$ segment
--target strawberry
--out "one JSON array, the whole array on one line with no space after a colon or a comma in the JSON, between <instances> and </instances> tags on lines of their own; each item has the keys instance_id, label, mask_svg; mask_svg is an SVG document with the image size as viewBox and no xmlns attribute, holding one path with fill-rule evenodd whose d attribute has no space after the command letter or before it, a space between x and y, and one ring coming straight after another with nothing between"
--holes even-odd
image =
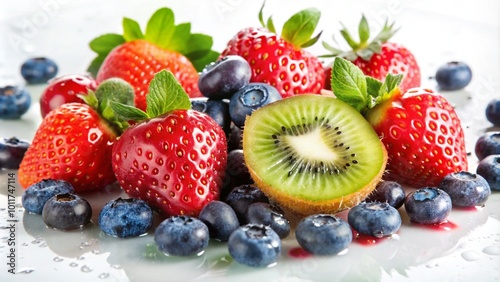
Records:
<instances>
[{"instance_id":1,"label":"strawberry","mask_svg":"<svg viewBox=\"0 0 500 282\"><path fill-rule=\"evenodd\" d=\"M262 7L259 13L259 18L263 27L251 27L240 30L227 44L226 48L222 51L221 56L238 55L248 61L252 69L251 81L268 83L278 89L283 98L299 94L312 93L318 93L323 88L325 75L322 64L316 56L303 49L312 45L319 39L321 33L311 39L320 17L320 11L312 8L301 11L290 18L284 25L281 36L277 35L271 17L265 24L262 18Z\"/></svg>"},{"instance_id":2,"label":"strawberry","mask_svg":"<svg viewBox=\"0 0 500 282\"><path fill-rule=\"evenodd\" d=\"M212 37L201 34L191 34L191 23L174 24L174 13L168 8L162 8L155 12L149 20L145 32L142 32L138 23L130 18L123 18L124 35L114 34L107 34L96 38L90 42L90 48L97 53L97 57L92 62L88 70L95 75L98 83L112 77L122 78L133 86L135 91L135 104L141 109L146 110L146 96L148 92L149 83L156 73L164 69L172 71L190 97L202 97L197 85L198 77L198 72L202 70L205 65L216 60L219 54L211 50Z\"/></svg>"},{"instance_id":3,"label":"strawberry","mask_svg":"<svg viewBox=\"0 0 500 282\"><path fill-rule=\"evenodd\" d=\"M83 192L100 189L116 181L111 165L111 152L113 144L120 132L129 125L118 120L109 107L109 103L116 100L128 104L133 104L133 91L130 85L119 82L117 87L115 80L103 82L97 89L95 93L89 89L87 96L78 95L82 99L82 103L76 102L66 103L51 111L46 115L36 132L32 142L25 154L19 169L19 182L25 188L44 179L66 180L74 186L75 192Z\"/></svg>"},{"instance_id":4,"label":"strawberry","mask_svg":"<svg viewBox=\"0 0 500 282\"><path fill-rule=\"evenodd\" d=\"M192 110L189 98L170 72L162 71L155 76L151 83L146 112L132 107L128 107L113 103L112 107L118 115L130 119L139 120L134 125L125 130L113 147L112 156L112 165L118 182L129 196L142 199L164 216L185 215L197 216L203 207L210 201L219 199L220 191L223 181L225 172L227 155L227 146L226 139L223 129L211 118L206 114Z\"/></svg>"},{"instance_id":5,"label":"strawberry","mask_svg":"<svg viewBox=\"0 0 500 282\"><path fill-rule=\"evenodd\" d=\"M387 166L388 171L386 178L416 187L431 186L437 186L446 175L458 171L466 171L468 166L465 147L464 134L460 120L450 103L440 94L424 88L415 88L402 92L398 86L403 76L388 74L383 83L363 74L360 69L343 59L337 58L334 62L332 73L332 88L335 93L336 97L348 103L360 111L372 125L387 149L389 158Z\"/></svg>"},{"instance_id":6,"label":"strawberry","mask_svg":"<svg viewBox=\"0 0 500 282\"><path fill-rule=\"evenodd\" d=\"M363 73L376 79L383 81L388 74L402 74L404 77L399 87L403 91L420 86L421 82L421 76L420 69L414 56L406 47L398 43L388 41L398 31L393 29L394 24L390 25L386 22L381 31L369 43L370 31L369 26L366 19L363 15L358 27L359 33L359 43L354 40L346 28L341 30L342 35L352 49L353 50L345 52L334 47L323 41L323 46L332 53L328 56L339 56L351 61L362 70Z\"/></svg>"}]
</instances>

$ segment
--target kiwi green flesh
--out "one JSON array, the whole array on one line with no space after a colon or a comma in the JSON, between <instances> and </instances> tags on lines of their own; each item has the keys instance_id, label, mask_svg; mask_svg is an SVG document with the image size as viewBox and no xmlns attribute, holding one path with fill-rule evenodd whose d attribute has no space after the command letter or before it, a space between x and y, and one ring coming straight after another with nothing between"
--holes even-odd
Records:
<instances>
[{"instance_id":1,"label":"kiwi green flesh","mask_svg":"<svg viewBox=\"0 0 500 282\"><path fill-rule=\"evenodd\" d=\"M387 159L386 151L379 138L371 126L360 113L345 103L332 97L308 94L291 97L274 102L255 111L247 118L243 132L243 147L245 160L254 181L268 196L280 204L299 213L322 212L329 212L349 207L364 199L375 187L384 172Z\"/></svg>"}]
</instances>

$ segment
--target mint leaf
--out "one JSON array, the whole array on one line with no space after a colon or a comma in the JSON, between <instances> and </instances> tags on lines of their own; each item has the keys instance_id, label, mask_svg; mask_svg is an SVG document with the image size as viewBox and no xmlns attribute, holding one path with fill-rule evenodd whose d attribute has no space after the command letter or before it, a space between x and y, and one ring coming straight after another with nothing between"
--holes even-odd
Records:
<instances>
[{"instance_id":1,"label":"mint leaf","mask_svg":"<svg viewBox=\"0 0 500 282\"><path fill-rule=\"evenodd\" d=\"M375 98L379 96L379 92L382 86L382 82L372 77L368 76L366 76L367 90L367 95Z\"/></svg>"},{"instance_id":2,"label":"mint leaf","mask_svg":"<svg viewBox=\"0 0 500 282\"><path fill-rule=\"evenodd\" d=\"M114 112L116 116L120 118L122 120L128 121L129 120L142 120L147 119L150 117L145 112L133 106L119 103L114 101L110 101L109 105Z\"/></svg>"},{"instance_id":3,"label":"mint leaf","mask_svg":"<svg viewBox=\"0 0 500 282\"><path fill-rule=\"evenodd\" d=\"M125 42L125 40L123 36L118 34L106 34L93 39L89 44L90 48L95 52L98 54L105 54L107 55L111 50Z\"/></svg>"},{"instance_id":4,"label":"mint leaf","mask_svg":"<svg viewBox=\"0 0 500 282\"><path fill-rule=\"evenodd\" d=\"M293 44L294 46L299 47L310 40L313 33L316 28L320 18L321 13L318 9L314 8L310 8L301 11L292 16L290 19L285 22L281 35L285 40Z\"/></svg>"},{"instance_id":5,"label":"mint leaf","mask_svg":"<svg viewBox=\"0 0 500 282\"><path fill-rule=\"evenodd\" d=\"M172 10L168 8L161 8L155 12L149 20L146 27L145 38L148 41L157 45L162 48L167 48L172 37L174 33L175 28L174 21L174 14Z\"/></svg>"},{"instance_id":6,"label":"mint leaf","mask_svg":"<svg viewBox=\"0 0 500 282\"><path fill-rule=\"evenodd\" d=\"M139 23L134 20L125 17L122 22L123 30L123 36L126 41L131 41L144 38L144 36L140 27Z\"/></svg>"},{"instance_id":7,"label":"mint leaf","mask_svg":"<svg viewBox=\"0 0 500 282\"><path fill-rule=\"evenodd\" d=\"M365 76L360 69L350 62L337 56L334 62L332 70L332 77L331 81L332 85L332 89L337 98L347 103L360 112L364 113L370 103L370 100L367 93L367 82Z\"/></svg>"},{"instance_id":8,"label":"mint leaf","mask_svg":"<svg viewBox=\"0 0 500 282\"><path fill-rule=\"evenodd\" d=\"M171 72L166 70L162 70L155 75L155 76L151 81L149 88L149 92L146 98L147 105L146 112L149 117L157 117L175 109L191 109L191 104L188 96L182 87Z\"/></svg>"},{"instance_id":9,"label":"mint leaf","mask_svg":"<svg viewBox=\"0 0 500 282\"><path fill-rule=\"evenodd\" d=\"M183 23L176 26L173 34L172 39L169 45L169 49L173 51L178 51L176 52L182 53L189 48L191 35L191 24L189 23Z\"/></svg>"},{"instance_id":10,"label":"mint leaf","mask_svg":"<svg viewBox=\"0 0 500 282\"><path fill-rule=\"evenodd\" d=\"M385 80L381 87L379 91L379 96L381 96L387 93L389 93L393 90L399 86L403 78L403 74L394 74L388 73L386 76Z\"/></svg>"}]
</instances>

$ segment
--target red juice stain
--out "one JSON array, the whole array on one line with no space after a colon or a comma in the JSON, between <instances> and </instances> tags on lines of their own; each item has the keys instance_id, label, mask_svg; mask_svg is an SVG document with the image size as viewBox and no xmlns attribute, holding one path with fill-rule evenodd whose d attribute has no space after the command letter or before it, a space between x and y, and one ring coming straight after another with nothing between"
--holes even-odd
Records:
<instances>
[{"instance_id":1,"label":"red juice stain","mask_svg":"<svg viewBox=\"0 0 500 282\"><path fill-rule=\"evenodd\" d=\"M435 224L423 224L413 223L414 225L422 227L429 229L440 231L450 231L455 229L459 226L458 225L448 220L443 221L443 222Z\"/></svg>"},{"instance_id":2,"label":"red juice stain","mask_svg":"<svg viewBox=\"0 0 500 282\"><path fill-rule=\"evenodd\" d=\"M300 247L295 247L291 249L290 249L288 253L290 257L298 259L304 259L312 256L311 254L304 249Z\"/></svg>"},{"instance_id":3,"label":"red juice stain","mask_svg":"<svg viewBox=\"0 0 500 282\"><path fill-rule=\"evenodd\" d=\"M482 207L478 206L461 207L457 207L455 206L452 208L457 210L464 211L476 212L482 209Z\"/></svg>"},{"instance_id":4,"label":"red juice stain","mask_svg":"<svg viewBox=\"0 0 500 282\"><path fill-rule=\"evenodd\" d=\"M365 234L362 234L353 229L352 228L353 238L353 242L355 242L362 245L373 245L378 243L388 238L389 236L382 237L380 238Z\"/></svg>"}]
</instances>

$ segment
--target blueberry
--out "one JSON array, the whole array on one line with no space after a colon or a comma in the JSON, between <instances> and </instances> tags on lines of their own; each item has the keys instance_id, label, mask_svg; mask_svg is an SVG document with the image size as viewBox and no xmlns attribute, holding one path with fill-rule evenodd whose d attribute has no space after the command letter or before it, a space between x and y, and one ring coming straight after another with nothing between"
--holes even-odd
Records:
<instances>
[{"instance_id":1,"label":"blueberry","mask_svg":"<svg viewBox=\"0 0 500 282\"><path fill-rule=\"evenodd\" d=\"M26 113L31 105L31 96L24 88L11 86L5 86L4 88L0 87L0 119L19 119L22 115Z\"/></svg>"},{"instance_id":2,"label":"blueberry","mask_svg":"<svg viewBox=\"0 0 500 282\"><path fill-rule=\"evenodd\" d=\"M58 194L73 193L74 189L70 183L63 180L44 179L27 187L22 196L22 204L26 211L37 214L42 214L43 207L47 201L53 197Z\"/></svg>"},{"instance_id":3,"label":"blueberry","mask_svg":"<svg viewBox=\"0 0 500 282\"><path fill-rule=\"evenodd\" d=\"M393 234L399 230L402 222L399 212L392 206L385 202L362 202L349 210L348 215L348 223L357 231L362 234L373 236L379 238Z\"/></svg>"},{"instance_id":4,"label":"blueberry","mask_svg":"<svg viewBox=\"0 0 500 282\"><path fill-rule=\"evenodd\" d=\"M228 241L228 247L229 253L234 260L242 264L253 267L266 267L276 263L281 252L281 242L279 237L274 230L268 226L253 224L248 224L240 227L231 234Z\"/></svg>"},{"instance_id":5,"label":"blueberry","mask_svg":"<svg viewBox=\"0 0 500 282\"><path fill-rule=\"evenodd\" d=\"M30 84L36 84L45 83L56 76L58 71L58 67L56 63L51 59L43 57L39 57L35 58L31 58L27 60L22 64L21 69L21 74L26 81Z\"/></svg>"},{"instance_id":6,"label":"blueberry","mask_svg":"<svg viewBox=\"0 0 500 282\"><path fill-rule=\"evenodd\" d=\"M231 55L222 58L216 62L208 65L204 68L199 77L198 86L201 93L206 97L214 99L228 99L237 91L245 85L249 83L251 75L251 68L247 61L239 56Z\"/></svg>"},{"instance_id":7,"label":"blueberry","mask_svg":"<svg viewBox=\"0 0 500 282\"><path fill-rule=\"evenodd\" d=\"M181 215L168 218L161 222L155 231L154 240L159 250L167 255L176 256L182 256L201 255L208 245L209 239L209 231L207 226L200 220L194 217Z\"/></svg>"},{"instance_id":8,"label":"blueberry","mask_svg":"<svg viewBox=\"0 0 500 282\"><path fill-rule=\"evenodd\" d=\"M453 61L454 62L449 62L439 67L436 73L435 78L438 85L442 90L457 90L465 88L470 82L472 78L472 71L470 67L466 63Z\"/></svg>"},{"instance_id":9,"label":"blueberry","mask_svg":"<svg viewBox=\"0 0 500 282\"><path fill-rule=\"evenodd\" d=\"M144 200L132 198L127 199L117 198L106 203L99 214L98 223L101 230L108 235L122 238L139 236L145 234L152 225L153 221L153 213L151 209Z\"/></svg>"},{"instance_id":10,"label":"blueberry","mask_svg":"<svg viewBox=\"0 0 500 282\"><path fill-rule=\"evenodd\" d=\"M240 186L246 184L252 184L253 181L250 175L247 167L244 160L244 155L242 149L236 149L229 152L227 156L226 176L229 180L229 186L232 187Z\"/></svg>"},{"instance_id":11,"label":"blueberry","mask_svg":"<svg viewBox=\"0 0 500 282\"><path fill-rule=\"evenodd\" d=\"M281 96L278 91L274 87L264 83L249 83L232 95L229 105L229 110L230 116L235 125L242 127L244 124L246 117L250 115L254 110L272 102L279 100Z\"/></svg>"},{"instance_id":12,"label":"blueberry","mask_svg":"<svg viewBox=\"0 0 500 282\"><path fill-rule=\"evenodd\" d=\"M495 155L491 155L487 157L480 161L475 172L480 175L487 181L489 185L492 190L500 191L500 153Z\"/></svg>"},{"instance_id":13,"label":"blueberry","mask_svg":"<svg viewBox=\"0 0 500 282\"><path fill-rule=\"evenodd\" d=\"M451 198L446 192L436 187L423 187L407 195L404 205L407 213L412 222L422 224L437 224L445 221L450 213L452 206Z\"/></svg>"},{"instance_id":14,"label":"blueberry","mask_svg":"<svg viewBox=\"0 0 500 282\"><path fill-rule=\"evenodd\" d=\"M353 236L351 228L347 222L335 216L324 214L318 214L303 218L298 224L295 230L295 237L300 246L313 255L334 255L347 248L348 245L352 242Z\"/></svg>"},{"instance_id":15,"label":"blueberry","mask_svg":"<svg viewBox=\"0 0 500 282\"><path fill-rule=\"evenodd\" d=\"M236 214L232 208L227 204L223 202L219 201L212 201L205 205L202 209L198 217L201 221L205 223L208 228L210 237L219 241L226 242L233 231L237 229L240 225Z\"/></svg>"},{"instance_id":16,"label":"blueberry","mask_svg":"<svg viewBox=\"0 0 500 282\"><path fill-rule=\"evenodd\" d=\"M290 234L290 224L284 213L278 206L267 203L260 202L256 202L249 205L247 210L246 217L246 223L261 224L271 227L276 233L282 239L286 237Z\"/></svg>"},{"instance_id":17,"label":"blueberry","mask_svg":"<svg viewBox=\"0 0 500 282\"><path fill-rule=\"evenodd\" d=\"M477 140L475 146L475 153L478 159L481 160L486 157L490 155L496 154L500 154L500 131L495 131L493 132L488 132L480 136Z\"/></svg>"},{"instance_id":18,"label":"blueberry","mask_svg":"<svg viewBox=\"0 0 500 282\"><path fill-rule=\"evenodd\" d=\"M485 113L487 120L491 122L492 124L496 126L500 126L500 99L492 99L488 104L486 108Z\"/></svg>"},{"instance_id":19,"label":"blueberry","mask_svg":"<svg viewBox=\"0 0 500 282\"><path fill-rule=\"evenodd\" d=\"M229 115L229 105L226 101L203 98L191 98L190 101L191 101L192 109L201 112L205 113L215 120L223 129L226 134L228 134L230 130L231 119Z\"/></svg>"},{"instance_id":20,"label":"blueberry","mask_svg":"<svg viewBox=\"0 0 500 282\"><path fill-rule=\"evenodd\" d=\"M399 183L392 181L380 181L377 185L374 191L369 196L366 200L368 202L372 202L376 201L381 202L386 202L390 205L397 209L403 205L405 197L405 192L403 188Z\"/></svg>"},{"instance_id":21,"label":"blueberry","mask_svg":"<svg viewBox=\"0 0 500 282\"><path fill-rule=\"evenodd\" d=\"M75 194L67 193L62 194L58 194L50 198L45 204L42 211L42 219L48 227L60 230L71 230L80 228L89 223L92 215L92 209L87 200Z\"/></svg>"},{"instance_id":22,"label":"blueberry","mask_svg":"<svg viewBox=\"0 0 500 282\"><path fill-rule=\"evenodd\" d=\"M21 162L23 158L25 153L30 145L28 141L19 139L15 137L9 138L0 138L0 169L18 169Z\"/></svg>"},{"instance_id":23,"label":"blueberry","mask_svg":"<svg viewBox=\"0 0 500 282\"><path fill-rule=\"evenodd\" d=\"M228 145L228 150L229 152L236 149L242 149L242 129L234 124L235 123L231 123L230 128L229 134L227 139Z\"/></svg>"},{"instance_id":24,"label":"blueberry","mask_svg":"<svg viewBox=\"0 0 500 282\"><path fill-rule=\"evenodd\" d=\"M246 223L246 213L250 204L257 202L262 202L269 203L268 197L258 188L254 185L250 184L246 184L248 185L243 185L233 188L226 198L225 202L232 207L236 214L241 225Z\"/></svg>"},{"instance_id":25,"label":"blueberry","mask_svg":"<svg viewBox=\"0 0 500 282\"><path fill-rule=\"evenodd\" d=\"M490 187L487 181L480 175L464 171L460 171L446 175L439 185L439 188L444 191L450 196L453 206L465 207L478 206L483 206L491 193Z\"/></svg>"}]
</instances>

